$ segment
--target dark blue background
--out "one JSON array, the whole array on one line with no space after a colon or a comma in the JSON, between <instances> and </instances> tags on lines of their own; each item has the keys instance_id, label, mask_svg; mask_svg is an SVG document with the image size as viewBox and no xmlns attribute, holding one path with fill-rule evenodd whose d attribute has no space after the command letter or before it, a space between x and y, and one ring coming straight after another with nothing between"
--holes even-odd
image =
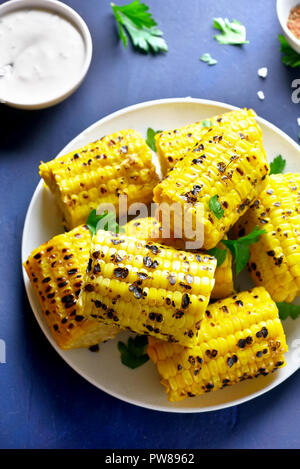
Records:
<instances>
[{"instance_id":1,"label":"dark blue background","mask_svg":"<svg viewBox=\"0 0 300 469\"><path fill-rule=\"evenodd\" d=\"M164 34L170 48L167 54L154 57L133 52L130 46L126 52L119 43L109 3L105 0L70 0L65 2L75 8L87 22L93 38L94 52L92 64L87 77L80 89L66 101L48 110L29 112L14 110L0 105L0 279L1 283L0 306L0 338L7 342L7 364L0 364L0 447L7 448L259 448L299 448L300 434L300 376L299 372L271 392L246 404L222 411L200 414L170 414L146 410L124 403L105 394L82 379L56 354L37 325L27 300L21 274L20 245L25 213L39 179L37 170L40 160L47 160L58 153L65 144L93 122L110 113L129 105L152 99L189 96L222 101L238 106L253 107L259 115L274 123L296 140L298 135L297 118L300 114L299 106L291 102L291 80L300 77L300 72L286 67L282 64L277 35L280 31L275 9L275 0L147 0L153 14ZM242 47L219 45L213 38L212 20L214 16L236 18L246 25L250 44ZM199 61L199 55L209 52L220 61L214 68ZM257 76L257 68L269 66L269 75L264 82ZM264 102L259 101L256 94L259 89L264 90L266 98Z\"/></svg>"}]
</instances>

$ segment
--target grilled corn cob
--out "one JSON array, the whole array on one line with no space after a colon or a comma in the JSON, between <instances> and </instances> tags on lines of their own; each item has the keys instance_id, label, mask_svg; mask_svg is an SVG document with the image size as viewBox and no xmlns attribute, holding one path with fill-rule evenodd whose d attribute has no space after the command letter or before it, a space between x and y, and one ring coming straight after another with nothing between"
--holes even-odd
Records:
<instances>
[{"instance_id":1,"label":"grilled corn cob","mask_svg":"<svg viewBox=\"0 0 300 469\"><path fill-rule=\"evenodd\" d=\"M203 249L210 249L216 246L225 234L248 208L251 203L266 186L266 176L269 170L264 149L261 142L252 143L245 138L241 132L234 132L229 129L213 128L204 135L202 141L169 171L167 176L154 188L154 200L161 205L160 210L163 216L166 211L166 218L170 218L167 210L168 206L177 203L182 210L176 210L170 221L170 229L173 234L179 224L185 227L184 220L187 214L191 215L193 230L202 223L204 230L204 236ZM212 198L216 199L222 212L221 217L217 217L216 213L210 207ZM199 213L200 203L204 208L204 217ZM257 126L257 136L260 132ZM182 235L186 238L184 230Z\"/></svg>"},{"instance_id":2,"label":"grilled corn cob","mask_svg":"<svg viewBox=\"0 0 300 469\"><path fill-rule=\"evenodd\" d=\"M115 326L106 326L91 318L84 318L78 306L78 298L81 291L83 276L88 264L91 241L91 235L86 226L80 226L70 232L56 236L52 239L33 251L24 264L29 278L34 288L42 308L42 313L53 337L59 346L64 349L70 349L80 347L88 347L113 337L119 332L119 328Z\"/></svg>"},{"instance_id":3,"label":"grilled corn cob","mask_svg":"<svg viewBox=\"0 0 300 469\"><path fill-rule=\"evenodd\" d=\"M185 246L185 242L181 239L177 238L162 238L162 232L160 223L154 217L146 217L132 220L125 225L125 229L128 236L133 236L137 238L147 240L147 239L155 241L165 245L173 247L177 249L184 250ZM234 291L232 269L232 256L229 250L227 250L227 254L225 260L222 265L216 268L215 273L215 283L211 294L211 298L216 299L224 298L230 296ZM219 242L218 249L225 249L223 244Z\"/></svg>"},{"instance_id":4,"label":"grilled corn cob","mask_svg":"<svg viewBox=\"0 0 300 469\"><path fill-rule=\"evenodd\" d=\"M171 168L202 139L211 127L226 127L230 128L235 132L242 132L246 139L253 143L262 140L262 132L258 127L255 118L255 111L243 109L226 113L192 124L174 130L166 131L156 134L156 147L163 175Z\"/></svg>"},{"instance_id":5,"label":"grilled corn cob","mask_svg":"<svg viewBox=\"0 0 300 469\"><path fill-rule=\"evenodd\" d=\"M93 240L89 265L85 279L84 292L80 298L82 311L89 317L97 318L107 324L115 324L141 334L149 334L170 342L178 342L185 345L192 345L196 343L202 317L206 309L214 282L214 273L217 261L213 257L180 251L152 242L99 230Z\"/></svg>"},{"instance_id":6,"label":"grilled corn cob","mask_svg":"<svg viewBox=\"0 0 300 469\"><path fill-rule=\"evenodd\" d=\"M198 335L198 345L192 348L183 347L178 344L168 344L153 338L149 338L148 354L156 365L161 378L161 382L165 387L170 401L179 401L185 398L217 390L226 386L251 378L269 374L285 364L284 355L287 349L284 333L276 306L265 289L260 287L217 302L208 307Z\"/></svg>"},{"instance_id":7,"label":"grilled corn cob","mask_svg":"<svg viewBox=\"0 0 300 469\"><path fill-rule=\"evenodd\" d=\"M105 204L109 203L114 205L117 213L119 212L119 196L125 194L128 198L128 205L134 202L150 203L153 195L153 189L158 179L152 160L151 152L140 134L133 130L122 130L77 150L40 165L40 174L49 188L54 194L63 215L66 228L70 229L86 221L88 215L92 209L97 209L101 203Z\"/></svg>"},{"instance_id":8,"label":"grilled corn cob","mask_svg":"<svg viewBox=\"0 0 300 469\"><path fill-rule=\"evenodd\" d=\"M269 176L268 186L253 203L246 215L239 220L235 228L236 233L240 236L247 234L256 226L268 232L261 236L258 242L250 246L251 256L249 262L249 268L254 282L265 287L276 302L292 302L300 293L300 174L278 174Z\"/></svg>"}]
</instances>

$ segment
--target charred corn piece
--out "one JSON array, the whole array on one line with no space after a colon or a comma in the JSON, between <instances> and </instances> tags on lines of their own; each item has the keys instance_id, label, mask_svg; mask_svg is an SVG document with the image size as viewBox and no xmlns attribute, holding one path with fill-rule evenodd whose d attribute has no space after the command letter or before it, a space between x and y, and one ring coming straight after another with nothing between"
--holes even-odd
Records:
<instances>
[{"instance_id":1,"label":"charred corn piece","mask_svg":"<svg viewBox=\"0 0 300 469\"><path fill-rule=\"evenodd\" d=\"M106 326L91 318L84 318L78 306L78 298L81 291L83 276L87 268L91 243L91 236L87 226L80 226L70 232L56 236L52 239L33 251L24 264L27 273L41 305L43 315L54 339L62 349L70 349L80 347L88 347L113 337L120 331L116 326Z\"/></svg>"},{"instance_id":2,"label":"charred corn piece","mask_svg":"<svg viewBox=\"0 0 300 469\"><path fill-rule=\"evenodd\" d=\"M235 227L236 234L240 236L247 234L256 226L268 232L261 236L258 242L250 246L251 255L249 262L249 268L254 282L265 287L276 302L292 302L300 293L300 174L275 174L269 177L267 188L263 191L250 207L246 215L240 219Z\"/></svg>"},{"instance_id":3,"label":"charred corn piece","mask_svg":"<svg viewBox=\"0 0 300 469\"><path fill-rule=\"evenodd\" d=\"M88 215L92 209L97 209L101 203L106 204L113 204L118 215L119 211L119 195L128 195L128 205L135 202L151 203L153 195L153 189L158 180L155 168L152 162L151 152L144 140L139 133L133 130L123 130L107 136L80 149L59 157L49 162L40 164L40 175L53 193L62 212L66 228L69 229L86 222Z\"/></svg>"},{"instance_id":4,"label":"charred corn piece","mask_svg":"<svg viewBox=\"0 0 300 469\"><path fill-rule=\"evenodd\" d=\"M87 316L96 318L107 324L117 324L121 327L129 329L140 334L149 334L170 342L176 342L190 346L196 343L202 318L206 309L214 283L214 273L216 265L216 261L213 257L180 251L146 240L141 240L121 234L116 235L106 231L99 230L94 238L88 270L85 279L84 293L81 297L82 310Z\"/></svg>"},{"instance_id":5,"label":"charred corn piece","mask_svg":"<svg viewBox=\"0 0 300 469\"><path fill-rule=\"evenodd\" d=\"M162 238L162 232L160 223L153 217L146 217L132 220L125 225L125 229L128 236L133 236L137 238L146 240L148 239L177 249L184 250L185 246L185 242L181 239L177 238ZM232 268L232 255L228 249L224 263L215 269L215 283L212 291L211 298L216 299L225 298L233 294L234 290ZM225 249L225 246L220 242L217 247L220 249Z\"/></svg>"},{"instance_id":6,"label":"charred corn piece","mask_svg":"<svg viewBox=\"0 0 300 469\"><path fill-rule=\"evenodd\" d=\"M269 170L264 149L261 142L252 143L245 138L241 132L235 132L226 128L213 128L206 133L201 142L170 170L165 178L154 188L154 201L163 205L159 208L163 218L170 220L170 230L173 234L179 224L185 226L184 218L189 215L192 220L193 231L198 226L203 226L204 234L204 240L202 248L206 250L213 248L222 240L225 234L246 211L252 202L266 186L266 176ZM213 196L217 201L223 211L219 218L209 205ZM177 208L170 217L169 206L176 204ZM202 206L204 210L204 217L199 210ZM182 237L186 238L184 229ZM257 135L261 131L257 128Z\"/></svg>"},{"instance_id":7,"label":"charred corn piece","mask_svg":"<svg viewBox=\"0 0 300 469\"><path fill-rule=\"evenodd\" d=\"M262 140L262 132L258 127L255 118L255 111L243 109L226 113L192 124L174 130L164 131L156 135L156 147L163 175L171 168L197 144L209 130L212 127L226 127L230 128L235 132L242 132L246 139L253 143Z\"/></svg>"},{"instance_id":8,"label":"charred corn piece","mask_svg":"<svg viewBox=\"0 0 300 469\"><path fill-rule=\"evenodd\" d=\"M260 287L217 302L208 307L198 335L198 345L192 348L183 347L178 344L168 344L153 338L149 338L148 354L156 365L161 378L161 382L165 387L170 401L178 401L204 393L217 390L241 381L268 374L285 365L284 354L287 350L286 340L276 305L264 288Z\"/></svg>"}]
</instances>

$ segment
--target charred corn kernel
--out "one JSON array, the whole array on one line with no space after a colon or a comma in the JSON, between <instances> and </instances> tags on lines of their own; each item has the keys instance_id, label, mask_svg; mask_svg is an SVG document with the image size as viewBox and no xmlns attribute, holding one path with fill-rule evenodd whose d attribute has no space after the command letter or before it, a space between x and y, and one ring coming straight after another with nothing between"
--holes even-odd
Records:
<instances>
[{"instance_id":1,"label":"charred corn kernel","mask_svg":"<svg viewBox=\"0 0 300 469\"><path fill-rule=\"evenodd\" d=\"M53 337L59 346L63 349L70 349L80 347L88 347L113 337L121 330L115 326L108 326L101 324L93 318L85 318L82 314L78 305L78 300L82 287L83 276L87 268L91 243L91 236L87 226L80 226L69 232L56 236L52 239L33 251L24 264L26 271L42 307L42 313Z\"/></svg>"},{"instance_id":2,"label":"charred corn kernel","mask_svg":"<svg viewBox=\"0 0 300 469\"><path fill-rule=\"evenodd\" d=\"M161 382L165 387L170 401L179 401L189 396L194 396L219 389L247 379L269 374L285 364L284 354L287 350L286 340L276 305L263 287L240 293L229 298L216 302L208 307L200 328L198 336L198 344L192 348L184 347L178 344L167 344L154 338L149 338L148 354L156 365L161 378Z\"/></svg>"},{"instance_id":3,"label":"charred corn kernel","mask_svg":"<svg viewBox=\"0 0 300 469\"><path fill-rule=\"evenodd\" d=\"M84 292L80 298L82 311L89 317L97 318L107 324L115 324L141 334L149 334L170 342L178 342L185 345L192 345L196 343L199 331L200 323L207 306L214 283L214 273L217 261L211 256L184 252L149 241L99 230L93 240L89 265L85 279Z\"/></svg>"},{"instance_id":4,"label":"charred corn kernel","mask_svg":"<svg viewBox=\"0 0 300 469\"><path fill-rule=\"evenodd\" d=\"M186 227L185 219L191 218L193 231L203 225L204 235L203 249L210 249L216 246L223 238L225 233L229 230L257 196L264 189L269 168L261 141L253 143L247 140L241 132L235 132L228 128L213 128L205 134L201 142L170 170L165 178L154 188L154 201L160 204L159 210L163 218L169 221L171 233L174 233L179 223ZM216 214L210 204L212 196L223 212ZM170 206L175 206L175 210L170 218ZM183 239L187 238L183 229ZM202 206L204 210L204 217L201 211ZM257 125L257 135L260 131Z\"/></svg>"},{"instance_id":5,"label":"charred corn kernel","mask_svg":"<svg viewBox=\"0 0 300 469\"><path fill-rule=\"evenodd\" d=\"M170 246L181 250L185 250L185 243L182 239L176 238L162 238L162 228L160 223L153 217L147 217L132 220L125 225L125 229L128 236L133 236L145 240L149 239L160 243L164 245ZM228 249L224 263L215 269L215 283L212 291L211 298L216 299L225 298L234 293L233 277L232 270L232 255ZM225 249L225 246L220 242L217 247L220 249Z\"/></svg>"},{"instance_id":6,"label":"charred corn kernel","mask_svg":"<svg viewBox=\"0 0 300 469\"><path fill-rule=\"evenodd\" d=\"M249 262L249 267L254 283L266 287L275 302L291 302L300 292L300 174L290 173L273 175L269 176L268 186L253 203L245 216L240 219L235 227L236 234L241 236L250 232L256 226L268 232L261 236L258 242L250 246L251 255Z\"/></svg>"},{"instance_id":7,"label":"charred corn kernel","mask_svg":"<svg viewBox=\"0 0 300 469\"><path fill-rule=\"evenodd\" d=\"M144 140L138 132L129 129L120 131L89 144L82 148L59 157L49 162L40 164L40 175L55 196L64 218L65 225L69 229L86 222L88 215L92 209L97 209L101 203L106 204L111 203L115 208L118 215L119 209L119 195L126 195L128 204L136 202L150 203L153 195L153 189L158 179L152 160L151 152Z\"/></svg>"},{"instance_id":8,"label":"charred corn kernel","mask_svg":"<svg viewBox=\"0 0 300 469\"><path fill-rule=\"evenodd\" d=\"M213 127L231 128L235 132L242 132L246 139L253 143L262 140L262 133L255 120L255 111L243 109L222 114L193 124L187 125L178 129L158 133L155 138L157 151L163 175L171 168L197 144L210 129L210 127L204 127L203 122L207 125L210 121Z\"/></svg>"}]
</instances>

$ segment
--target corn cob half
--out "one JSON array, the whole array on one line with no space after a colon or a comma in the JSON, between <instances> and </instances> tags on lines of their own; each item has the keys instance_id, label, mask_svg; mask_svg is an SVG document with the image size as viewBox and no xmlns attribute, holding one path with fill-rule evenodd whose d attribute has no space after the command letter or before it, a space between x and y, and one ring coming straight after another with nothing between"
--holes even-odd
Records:
<instances>
[{"instance_id":1,"label":"corn cob half","mask_svg":"<svg viewBox=\"0 0 300 469\"><path fill-rule=\"evenodd\" d=\"M80 226L70 232L56 236L52 239L33 251L24 264L28 276L34 288L42 308L42 313L53 337L59 346L63 349L68 349L91 346L114 337L119 331L118 327L112 325L108 326L101 324L93 318L84 318L78 306L78 300L82 287L83 277L88 264L91 241L91 236L89 230L86 226Z\"/></svg>"},{"instance_id":2,"label":"corn cob half","mask_svg":"<svg viewBox=\"0 0 300 469\"><path fill-rule=\"evenodd\" d=\"M150 240L181 250L184 250L185 243L182 239L176 238L162 238L162 231L160 223L153 217L146 217L132 220L125 225L125 229L128 236L133 236L139 239ZM232 255L228 249L225 260L215 271L215 283L210 297L214 299L226 298L234 293L232 266ZM226 248L220 242L217 247L222 250ZM203 251L202 255L206 255Z\"/></svg>"},{"instance_id":3,"label":"corn cob half","mask_svg":"<svg viewBox=\"0 0 300 469\"><path fill-rule=\"evenodd\" d=\"M198 337L198 345L192 348L183 347L177 344L168 344L153 338L149 338L148 354L156 365L161 378L161 382L165 387L170 401L178 401L204 393L217 390L238 382L274 372L285 364L284 354L287 350L285 336L276 306L265 289L261 287L249 291L243 292L210 305L202 322Z\"/></svg>"},{"instance_id":4,"label":"corn cob half","mask_svg":"<svg viewBox=\"0 0 300 469\"><path fill-rule=\"evenodd\" d=\"M113 204L118 215L119 209L119 195L128 195L128 205L135 202L151 203L153 193L153 189L158 180L155 168L153 164L151 152L144 140L138 132L129 129L120 131L89 144L82 148L40 165L40 174L49 188L54 194L63 215L66 228L69 229L86 222L88 215L92 209L97 209L100 204Z\"/></svg>"},{"instance_id":5,"label":"corn cob half","mask_svg":"<svg viewBox=\"0 0 300 469\"><path fill-rule=\"evenodd\" d=\"M204 229L204 236L203 249L210 249L216 246L223 238L225 234L248 208L252 202L264 188L266 184L266 176L269 170L264 149L261 142L252 143L246 139L242 133L220 128L212 128L206 133L201 142L169 171L167 176L154 188L154 201L161 205L159 209L163 217L170 219L170 231L174 233L178 225L184 226L184 220L189 213L191 217L193 229L201 224ZM222 211L221 216L217 216L211 207L211 198L216 199ZM182 209L174 212L173 216L169 217L169 207L175 204ZM204 209L204 217L199 210L201 203ZM257 136L261 132L257 125ZM183 238L187 239L183 229Z\"/></svg>"},{"instance_id":6,"label":"corn cob half","mask_svg":"<svg viewBox=\"0 0 300 469\"><path fill-rule=\"evenodd\" d=\"M262 140L262 132L258 127L255 119L256 113L252 110L243 109L241 110L233 111L215 116L209 119L184 126L178 129L166 131L156 134L156 147L163 175L166 175L167 171L172 167L201 140L211 127L225 127L230 128L235 132L242 132L246 139L253 143Z\"/></svg>"},{"instance_id":7,"label":"corn cob half","mask_svg":"<svg viewBox=\"0 0 300 469\"><path fill-rule=\"evenodd\" d=\"M200 326L200 322L206 309L214 283L214 273L217 261L213 257L180 251L153 242L99 230L94 238L89 264L84 284L84 291L80 298L81 308L85 315L99 320L107 324L115 324L141 334L149 334L170 342L178 342L185 345L190 345L196 344Z\"/></svg>"},{"instance_id":8,"label":"corn cob half","mask_svg":"<svg viewBox=\"0 0 300 469\"><path fill-rule=\"evenodd\" d=\"M300 173L270 175L267 187L252 204L246 215L239 220L235 228L236 234L242 236L249 233L256 226L267 231L257 242L250 247L251 254L249 262L249 267L252 278L257 285L262 285L268 290L274 301L281 302L292 302L300 293Z\"/></svg>"}]
</instances>

